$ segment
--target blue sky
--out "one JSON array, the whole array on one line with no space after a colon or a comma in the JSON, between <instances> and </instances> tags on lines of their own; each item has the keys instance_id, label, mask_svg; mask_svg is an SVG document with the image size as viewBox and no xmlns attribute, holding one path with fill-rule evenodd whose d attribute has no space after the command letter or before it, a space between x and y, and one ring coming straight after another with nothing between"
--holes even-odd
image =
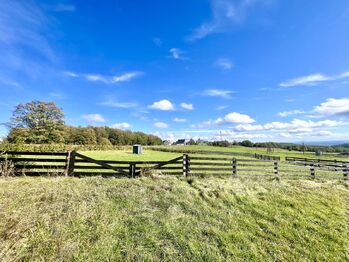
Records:
<instances>
[{"instance_id":1,"label":"blue sky","mask_svg":"<svg viewBox=\"0 0 349 262\"><path fill-rule=\"evenodd\" d=\"M105 125L157 134L165 139L190 138L266 141L312 141L349 139L349 0L307 0L282 1L278 0L224 0L128 1L124 0L104 1L34 1L0 0L0 123L7 122L15 105L33 100L53 101L65 111L67 125ZM0 126L0 136L6 136L6 128Z\"/></svg>"}]
</instances>

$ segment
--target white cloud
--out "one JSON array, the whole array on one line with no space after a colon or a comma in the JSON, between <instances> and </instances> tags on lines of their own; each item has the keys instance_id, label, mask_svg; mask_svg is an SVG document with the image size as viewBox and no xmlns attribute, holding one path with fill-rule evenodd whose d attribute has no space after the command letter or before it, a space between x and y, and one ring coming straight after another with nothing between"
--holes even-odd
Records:
<instances>
[{"instance_id":1,"label":"white cloud","mask_svg":"<svg viewBox=\"0 0 349 262\"><path fill-rule=\"evenodd\" d=\"M112 83L126 82L131 80L143 74L142 72L129 72L118 76L114 76L112 79Z\"/></svg>"},{"instance_id":2,"label":"white cloud","mask_svg":"<svg viewBox=\"0 0 349 262\"><path fill-rule=\"evenodd\" d=\"M279 136L283 138L290 138L293 136L291 134L287 133L280 133Z\"/></svg>"},{"instance_id":3,"label":"white cloud","mask_svg":"<svg viewBox=\"0 0 349 262\"><path fill-rule=\"evenodd\" d=\"M326 101L315 107L314 110L317 113L324 115L336 115L349 116L349 98L343 98L339 99L331 98L327 98Z\"/></svg>"},{"instance_id":4,"label":"white cloud","mask_svg":"<svg viewBox=\"0 0 349 262\"><path fill-rule=\"evenodd\" d=\"M187 59L187 58L183 56L183 52L184 53L181 49L177 48L172 48L168 51L171 53L171 57L176 60L183 60Z\"/></svg>"},{"instance_id":5,"label":"white cloud","mask_svg":"<svg viewBox=\"0 0 349 262\"><path fill-rule=\"evenodd\" d=\"M229 107L230 106L224 105L216 107L216 110L223 110Z\"/></svg>"},{"instance_id":6,"label":"white cloud","mask_svg":"<svg viewBox=\"0 0 349 262\"><path fill-rule=\"evenodd\" d=\"M138 104L133 102L118 102L110 100L108 100L104 102L100 104L100 105L116 108L133 108L138 106Z\"/></svg>"},{"instance_id":7,"label":"white cloud","mask_svg":"<svg viewBox=\"0 0 349 262\"><path fill-rule=\"evenodd\" d=\"M236 112L232 112L224 116L224 118L219 118L214 122L217 124L250 124L255 122L255 120L249 116L244 114L241 114Z\"/></svg>"},{"instance_id":8,"label":"white cloud","mask_svg":"<svg viewBox=\"0 0 349 262\"><path fill-rule=\"evenodd\" d=\"M257 131L264 130L264 127L261 125L242 124L237 126L233 129L236 131L240 132L253 131Z\"/></svg>"},{"instance_id":9,"label":"white cloud","mask_svg":"<svg viewBox=\"0 0 349 262\"><path fill-rule=\"evenodd\" d=\"M213 125L215 123L211 120L206 120L208 121L205 121L199 124L193 124L189 127L196 129L202 129L207 128Z\"/></svg>"},{"instance_id":10,"label":"white cloud","mask_svg":"<svg viewBox=\"0 0 349 262\"><path fill-rule=\"evenodd\" d=\"M306 113L304 112L306 111L298 110L290 110L292 111L287 111L279 112L278 115L282 117L286 117L294 115L298 115Z\"/></svg>"},{"instance_id":11,"label":"white cloud","mask_svg":"<svg viewBox=\"0 0 349 262\"><path fill-rule=\"evenodd\" d=\"M279 84L282 87L290 87L302 85L314 85L320 82L327 81L331 78L321 74L314 74L306 76L305 76L288 80Z\"/></svg>"},{"instance_id":12,"label":"white cloud","mask_svg":"<svg viewBox=\"0 0 349 262\"><path fill-rule=\"evenodd\" d=\"M102 115L98 114L86 114L82 116L85 120L91 123L101 122L105 122L106 121Z\"/></svg>"},{"instance_id":13,"label":"white cloud","mask_svg":"<svg viewBox=\"0 0 349 262\"><path fill-rule=\"evenodd\" d=\"M232 0L211 0L212 19L211 21L202 23L198 28L194 29L191 35L187 37L187 41L193 41L204 38L209 35L216 33L223 32L231 30L235 24L241 24L245 17L248 10L258 3L268 4L272 1L260 0L242 0L238 1Z\"/></svg>"},{"instance_id":14,"label":"white cloud","mask_svg":"<svg viewBox=\"0 0 349 262\"><path fill-rule=\"evenodd\" d=\"M235 92L228 90L213 89L209 89L202 92L202 95L205 96L219 97L227 99L229 99L231 98L231 94Z\"/></svg>"},{"instance_id":15,"label":"white cloud","mask_svg":"<svg viewBox=\"0 0 349 262\"><path fill-rule=\"evenodd\" d=\"M96 82L101 82L105 84L114 84L122 82L127 82L144 74L143 72L135 71L133 72L128 72L120 75L114 76L106 76L95 74L88 74L84 75L85 79L89 81Z\"/></svg>"},{"instance_id":16,"label":"white cloud","mask_svg":"<svg viewBox=\"0 0 349 262\"><path fill-rule=\"evenodd\" d=\"M92 74L88 74L86 75L85 76L86 80L95 82L99 81L107 84L109 83L109 81L106 77L99 75Z\"/></svg>"},{"instance_id":17,"label":"white cloud","mask_svg":"<svg viewBox=\"0 0 349 262\"><path fill-rule=\"evenodd\" d=\"M188 120L184 118L177 118L177 117L172 120L175 122L185 122Z\"/></svg>"},{"instance_id":18,"label":"white cloud","mask_svg":"<svg viewBox=\"0 0 349 262\"><path fill-rule=\"evenodd\" d=\"M184 103L184 102L180 104L180 108L181 107L184 109L189 110L193 110L194 109L193 104L188 103Z\"/></svg>"},{"instance_id":19,"label":"white cloud","mask_svg":"<svg viewBox=\"0 0 349 262\"><path fill-rule=\"evenodd\" d=\"M220 68L225 70L229 70L233 68L233 64L231 60L227 58L220 58L215 62L215 66L219 67Z\"/></svg>"},{"instance_id":20,"label":"white cloud","mask_svg":"<svg viewBox=\"0 0 349 262\"><path fill-rule=\"evenodd\" d=\"M66 71L62 73L65 75L71 77L79 77L79 75L77 73L69 71Z\"/></svg>"},{"instance_id":21,"label":"white cloud","mask_svg":"<svg viewBox=\"0 0 349 262\"><path fill-rule=\"evenodd\" d=\"M154 125L154 127L164 129L169 127L170 126L166 123L162 122L155 122Z\"/></svg>"},{"instance_id":22,"label":"white cloud","mask_svg":"<svg viewBox=\"0 0 349 262\"><path fill-rule=\"evenodd\" d=\"M152 103L154 104L147 106L152 109L161 110L165 111L174 110L174 106L169 100L165 99L159 101Z\"/></svg>"},{"instance_id":23,"label":"white cloud","mask_svg":"<svg viewBox=\"0 0 349 262\"><path fill-rule=\"evenodd\" d=\"M221 130L217 132L216 133L214 139L217 140L223 139L232 140L244 140L249 139L247 140L261 139L265 139L269 138L269 139L273 136L266 134L254 133L250 133L242 134L233 132L235 131L227 130Z\"/></svg>"},{"instance_id":24,"label":"white cloud","mask_svg":"<svg viewBox=\"0 0 349 262\"><path fill-rule=\"evenodd\" d=\"M294 119L290 122L273 122L267 123L263 125L252 125L248 124L248 125L241 124L234 127L234 131L240 132L253 131L268 131L283 130L291 133L294 132L312 132L313 128L335 127L337 126L344 125L345 123L332 120L325 120L316 122L309 120Z\"/></svg>"},{"instance_id":25,"label":"white cloud","mask_svg":"<svg viewBox=\"0 0 349 262\"><path fill-rule=\"evenodd\" d=\"M300 77L291 79L281 83L280 84L281 87L287 87L317 85L323 82L338 80L342 79L347 78L349 77L349 71L347 71L342 73L335 75L330 76L318 73Z\"/></svg>"},{"instance_id":26,"label":"white cloud","mask_svg":"<svg viewBox=\"0 0 349 262\"><path fill-rule=\"evenodd\" d=\"M144 74L143 72L137 71L129 72L119 75L112 76L108 76L97 74L81 74L74 72L69 71L65 71L64 74L65 75L70 77L75 78L81 77L88 81L95 82L101 82L105 84L116 84L122 82L127 82Z\"/></svg>"},{"instance_id":27,"label":"white cloud","mask_svg":"<svg viewBox=\"0 0 349 262\"><path fill-rule=\"evenodd\" d=\"M132 125L126 122L121 122L123 123L116 123L111 126L114 128L126 130L127 129L131 129L132 127Z\"/></svg>"}]
</instances>

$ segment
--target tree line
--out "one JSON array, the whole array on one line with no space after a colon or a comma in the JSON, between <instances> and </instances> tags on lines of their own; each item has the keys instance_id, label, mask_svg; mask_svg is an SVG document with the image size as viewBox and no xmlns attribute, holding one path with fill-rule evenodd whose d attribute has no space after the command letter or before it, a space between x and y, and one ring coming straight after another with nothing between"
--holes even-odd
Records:
<instances>
[{"instance_id":1,"label":"tree line","mask_svg":"<svg viewBox=\"0 0 349 262\"><path fill-rule=\"evenodd\" d=\"M153 145L161 145L163 142L159 137L141 132L126 131L105 126L101 127L88 126L86 127L77 127L66 125L64 119L64 114L62 110L56 106L54 102L31 101L31 102L17 105L14 110L10 122L6 124L9 128L9 133L7 137L7 142L11 143L36 144L64 144L87 145L101 145L105 146L116 145L130 145L134 144Z\"/></svg>"},{"instance_id":2,"label":"tree line","mask_svg":"<svg viewBox=\"0 0 349 262\"><path fill-rule=\"evenodd\" d=\"M312 145L302 144L288 143L266 142L260 142L254 143L249 140L239 141L235 141L231 142L226 140L216 141L210 141L196 140L190 139L187 144L192 145L197 145L204 144L212 146L224 147L237 146L251 147L266 148L271 150L274 149L285 149L291 151L303 151L314 152L318 151L330 153L344 153L349 152L349 144L345 144L332 146L324 146Z\"/></svg>"}]
</instances>

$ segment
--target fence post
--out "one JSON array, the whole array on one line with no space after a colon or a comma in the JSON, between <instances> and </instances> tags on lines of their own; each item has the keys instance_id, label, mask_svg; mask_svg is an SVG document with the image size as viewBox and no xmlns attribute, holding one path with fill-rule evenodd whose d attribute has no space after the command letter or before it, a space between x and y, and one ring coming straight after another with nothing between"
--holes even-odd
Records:
<instances>
[{"instance_id":1,"label":"fence post","mask_svg":"<svg viewBox=\"0 0 349 262\"><path fill-rule=\"evenodd\" d=\"M187 155L185 154L183 154L183 176L186 176L187 174Z\"/></svg>"},{"instance_id":2,"label":"fence post","mask_svg":"<svg viewBox=\"0 0 349 262\"><path fill-rule=\"evenodd\" d=\"M310 176L313 178L315 178L315 173L314 162L311 162L310 165Z\"/></svg>"},{"instance_id":3,"label":"fence post","mask_svg":"<svg viewBox=\"0 0 349 262\"><path fill-rule=\"evenodd\" d=\"M190 174L190 155L187 155L186 160L186 176L189 176Z\"/></svg>"},{"instance_id":4,"label":"fence post","mask_svg":"<svg viewBox=\"0 0 349 262\"><path fill-rule=\"evenodd\" d=\"M76 152L74 149L73 151L69 151L68 153L67 160L67 165L66 169L65 176L73 176L74 174L74 168L75 164Z\"/></svg>"},{"instance_id":5,"label":"fence post","mask_svg":"<svg viewBox=\"0 0 349 262\"><path fill-rule=\"evenodd\" d=\"M232 172L233 170L232 174L233 176L237 176L237 162L236 158L233 158L232 163Z\"/></svg>"},{"instance_id":6,"label":"fence post","mask_svg":"<svg viewBox=\"0 0 349 262\"><path fill-rule=\"evenodd\" d=\"M348 165L349 164L345 163L343 165L343 173L344 179L347 179L348 178L349 168L348 170Z\"/></svg>"},{"instance_id":7,"label":"fence post","mask_svg":"<svg viewBox=\"0 0 349 262\"><path fill-rule=\"evenodd\" d=\"M134 179L135 175L136 164L130 163L129 170L129 174L132 179L133 177Z\"/></svg>"},{"instance_id":8,"label":"fence post","mask_svg":"<svg viewBox=\"0 0 349 262\"><path fill-rule=\"evenodd\" d=\"M274 161L274 175L277 176L279 175L278 168L278 161Z\"/></svg>"}]
</instances>

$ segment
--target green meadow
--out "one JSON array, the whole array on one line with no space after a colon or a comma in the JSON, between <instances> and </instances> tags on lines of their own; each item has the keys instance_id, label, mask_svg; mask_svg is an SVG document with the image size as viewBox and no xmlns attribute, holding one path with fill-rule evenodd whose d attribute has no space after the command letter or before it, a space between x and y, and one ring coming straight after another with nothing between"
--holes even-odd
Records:
<instances>
[{"instance_id":1,"label":"green meadow","mask_svg":"<svg viewBox=\"0 0 349 262\"><path fill-rule=\"evenodd\" d=\"M347 183L336 181L322 181L274 179L210 178L180 178L168 177L129 179L77 178L37 178L22 177L0 179L0 261L217 261L276 261L345 261L349 259L349 189Z\"/></svg>"},{"instance_id":2,"label":"green meadow","mask_svg":"<svg viewBox=\"0 0 349 262\"><path fill-rule=\"evenodd\" d=\"M154 147L154 149L158 148L179 151L178 153L167 152L163 152L151 150L152 147L143 147L143 154L137 155L132 154L132 150L131 147L123 147L119 150L93 151L86 151L80 152L86 155L100 159L113 160L159 160L169 160L176 157L180 156L182 152L201 151L210 151L212 155L219 155L214 153L216 152L249 153L254 154L254 153L281 157L281 160L284 160L286 156L293 157L311 158L318 159L329 159L348 160L349 163L349 157L344 157L337 154L325 154L321 156L316 156L314 152L307 152L291 151L286 150L282 149L275 149L269 154L266 148L252 148L240 146L225 147L203 146L192 146L186 145L184 146L158 146Z\"/></svg>"}]
</instances>

